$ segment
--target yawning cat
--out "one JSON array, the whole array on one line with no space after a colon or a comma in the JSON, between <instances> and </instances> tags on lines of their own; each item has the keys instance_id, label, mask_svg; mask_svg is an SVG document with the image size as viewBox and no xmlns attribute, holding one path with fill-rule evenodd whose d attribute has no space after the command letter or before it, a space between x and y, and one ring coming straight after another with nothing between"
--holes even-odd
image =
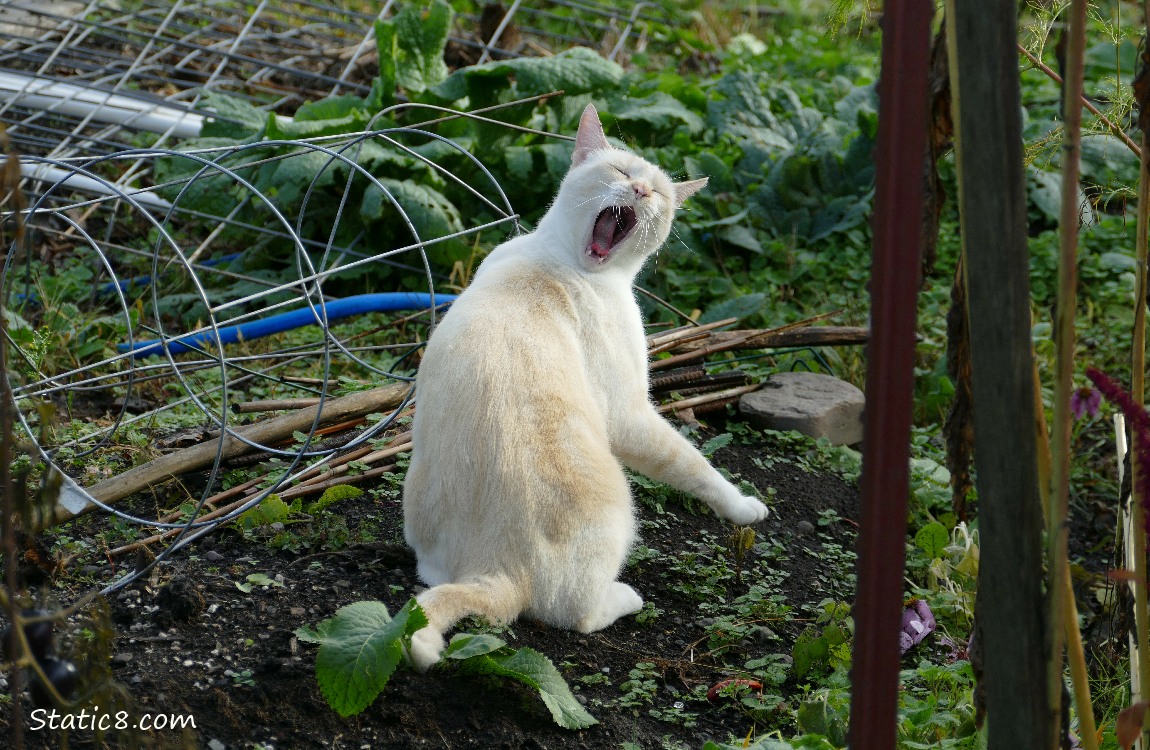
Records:
<instances>
[{"instance_id":1,"label":"yawning cat","mask_svg":"<svg viewBox=\"0 0 1150 750\"><path fill-rule=\"evenodd\" d=\"M514 238L494 249L431 336L418 373L412 456L404 490L405 536L417 555L419 576L431 587L417 597L431 624L415 633L410 652L415 667L424 671L441 658L444 632L468 614L506 623L523 614L559 627L590 633L642 608L641 596L617 578L636 536L636 519L623 466L701 498L722 518L744 525L763 520L768 510L759 500L744 496L656 411L648 396L647 347L632 282L646 259L667 239L676 207L706 184L706 179L674 184L658 167L629 152L609 146L594 107L588 106L580 119L571 166L554 201L534 232Z\"/></svg>"}]
</instances>

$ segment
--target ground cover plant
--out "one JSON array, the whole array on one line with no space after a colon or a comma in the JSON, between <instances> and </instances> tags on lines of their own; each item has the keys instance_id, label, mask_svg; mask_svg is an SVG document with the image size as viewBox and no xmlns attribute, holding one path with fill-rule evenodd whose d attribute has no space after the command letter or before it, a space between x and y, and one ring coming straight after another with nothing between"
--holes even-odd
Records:
<instances>
[{"instance_id":1,"label":"ground cover plant","mask_svg":"<svg viewBox=\"0 0 1150 750\"><path fill-rule=\"evenodd\" d=\"M789 434L763 433L720 411L689 430L716 462L765 498L773 517L754 533L726 527L665 488L634 476L643 533L623 575L648 601L642 612L604 633L584 636L522 622L501 628L470 622L447 664L422 677L403 668L402 641L420 615L407 604L417 580L401 536L398 490L403 467L355 492L265 503L106 603L56 617L55 655L40 650L44 614L30 614L5 684L56 684L58 696L33 696L42 706L65 700L172 718L138 738L143 742L236 747L372 746L668 748L845 747L850 687L858 454ZM499 122L569 133L587 100L600 107L609 133L676 175L712 179L639 283L703 324L736 316L745 327L772 327L833 311L839 323L866 323L879 29L861 10L831 34L832 7L795 2L758 17L719 3L685 9L656 52L634 54L624 67L583 49L535 61L505 61L452 71L441 62L452 14L443 2L416 7L377 27L381 71L371 97L313 101L287 122L225 97L204 102L219 118L192 147L232 148L259 138L285 142L244 154L255 161L292 153L290 138L427 122L436 115L397 100L447 107L494 108L520 97L565 93L489 112ZM959 251L954 201L943 204L937 254L920 296L915 425L906 578L908 612L926 602L935 629L906 650L901 669L899 747L980 747L979 705L969 653L978 561L977 497L964 517L954 504L942 429L956 387L945 364L950 285ZM399 205L428 236L491 218L455 184L399 148L365 147L353 160L369 171L385 169L395 205L344 166L285 159L260 166L252 180L308 233L325 234L345 194L344 239L402 243L394 218ZM1102 747L1118 747L1119 712L1129 704L1127 668L1119 653L1130 625L1112 580L1117 474L1106 411L1086 407L1073 432L1072 550L1076 590L1091 662ZM1080 360L1107 372L1126 372L1133 317L1136 160L1113 132L1100 123L1084 137L1083 169L1090 220L1081 232ZM1048 76L1020 57L1027 122L1034 341L1043 383L1054 366L1049 308L1057 294L1058 89ZM27 265L44 312L9 318L11 368L39 368L45 357L96 358L124 335L91 299L90 265L66 256ZM91 586L146 560L108 554L151 533L113 518L90 517L23 541L20 568L31 593L21 607L50 610L78 601ZM570 160L567 143L478 121L458 120L425 127L482 157L528 228L543 209ZM1129 121L1135 27L1118 4L1098 6L1087 56L1088 91L1114 122ZM714 372L736 366L756 379L797 366L820 366L860 385L865 369L861 348L827 349L712 361ZM79 477L118 472L156 452L156 439L187 427L178 411L168 422L122 432L115 447L70 465ZM75 725L26 734L28 746L127 744L137 733ZM202 179L180 198L208 217L250 210L239 187ZM493 231L475 242L439 245L430 260L458 286L497 237ZM187 511L202 479L188 478L184 486L141 493L126 506L145 515ZM1028 52L1048 61L1053 10L1037 3L1024 13ZM340 293L419 285L401 269L383 268L341 281ZM255 241L244 267L273 277L285 270L274 238ZM186 178L192 163L174 157L155 164L157 182ZM475 162L455 151L442 163L467 182L482 179ZM164 315L194 320L200 312L174 289ZM231 466L224 487L257 480L259 467ZM939 162L942 185L955 195L953 161ZM219 300L247 293L239 283L209 290ZM80 404L73 415L100 419L105 407ZM78 685L48 673L76 663ZM382 317L346 324L367 331L390 324ZM276 385L253 385L249 397L276 397ZM396 356L379 363L382 369L414 367ZM180 716L195 716L196 728L174 726ZM652 322L669 314L648 300Z\"/></svg>"}]
</instances>

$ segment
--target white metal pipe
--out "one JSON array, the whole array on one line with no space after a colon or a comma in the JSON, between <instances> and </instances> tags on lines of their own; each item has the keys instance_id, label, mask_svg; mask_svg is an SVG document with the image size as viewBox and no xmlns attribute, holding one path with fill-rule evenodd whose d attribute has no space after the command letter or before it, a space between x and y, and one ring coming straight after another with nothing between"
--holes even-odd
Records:
<instances>
[{"instance_id":1,"label":"white metal pipe","mask_svg":"<svg viewBox=\"0 0 1150 750\"><path fill-rule=\"evenodd\" d=\"M53 112L160 133L169 133L178 138L192 138L200 136L204 115L181 108L74 84L51 81L6 71L0 71L0 100L13 102L27 108Z\"/></svg>"}]
</instances>

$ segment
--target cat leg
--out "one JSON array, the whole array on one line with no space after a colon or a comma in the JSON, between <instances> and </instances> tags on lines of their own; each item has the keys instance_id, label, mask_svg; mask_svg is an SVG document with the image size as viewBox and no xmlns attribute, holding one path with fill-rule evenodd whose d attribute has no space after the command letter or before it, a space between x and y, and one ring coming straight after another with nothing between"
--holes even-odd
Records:
<instances>
[{"instance_id":1,"label":"cat leg","mask_svg":"<svg viewBox=\"0 0 1150 750\"><path fill-rule=\"evenodd\" d=\"M649 405L631 411L632 417L612 437L612 447L619 459L630 468L652 479L672 486L702 500L720 517L738 524L752 524L764 520L768 514L768 508L757 499L746 496L718 472L696 448Z\"/></svg>"},{"instance_id":2,"label":"cat leg","mask_svg":"<svg viewBox=\"0 0 1150 750\"><path fill-rule=\"evenodd\" d=\"M586 614L576 625L576 630L585 633L597 631L607 627L620 618L640 611L643 606L643 601L640 595L629 585L613 580L605 589L602 596L596 604L594 609Z\"/></svg>"},{"instance_id":3,"label":"cat leg","mask_svg":"<svg viewBox=\"0 0 1150 750\"><path fill-rule=\"evenodd\" d=\"M412 635L409 654L414 667L418 672L425 672L441 659L445 647L444 632L465 616L480 615L493 622L508 622L514 620L524 608L524 597L516 583L504 574L476 578L466 582L448 583L434 586L420 594L417 599L427 618L429 624Z\"/></svg>"}]
</instances>

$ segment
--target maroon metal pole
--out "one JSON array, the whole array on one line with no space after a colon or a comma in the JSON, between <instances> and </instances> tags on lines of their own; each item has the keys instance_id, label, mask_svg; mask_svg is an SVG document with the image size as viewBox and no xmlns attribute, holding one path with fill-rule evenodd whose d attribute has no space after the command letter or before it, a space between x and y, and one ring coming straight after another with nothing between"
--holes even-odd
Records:
<instances>
[{"instance_id":1,"label":"maroon metal pole","mask_svg":"<svg viewBox=\"0 0 1150 750\"><path fill-rule=\"evenodd\" d=\"M884 13L876 161L876 187L873 224L874 243L871 284L871 334L867 352L866 400L857 583L853 656L850 743L852 750L891 750L895 749L899 663L898 636L901 624L905 546L917 296L920 274L923 165L927 146L930 25L935 5L929 0L887 0Z\"/></svg>"}]
</instances>

